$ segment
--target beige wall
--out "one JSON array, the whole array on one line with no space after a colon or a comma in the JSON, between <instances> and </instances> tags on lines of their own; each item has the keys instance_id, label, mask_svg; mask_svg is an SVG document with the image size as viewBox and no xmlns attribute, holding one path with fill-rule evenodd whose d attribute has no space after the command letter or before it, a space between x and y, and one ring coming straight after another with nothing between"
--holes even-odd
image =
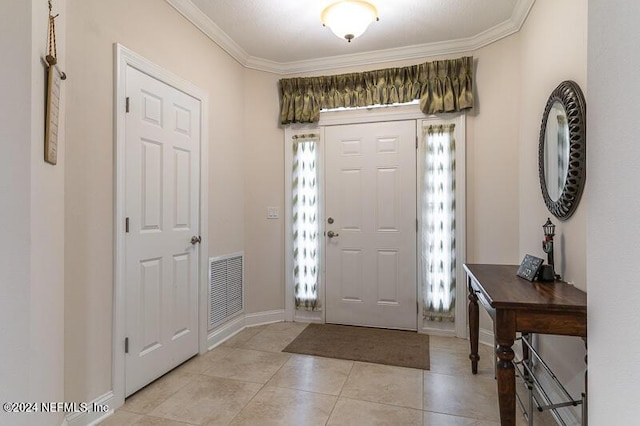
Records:
<instances>
[{"instance_id":1,"label":"beige wall","mask_svg":"<svg viewBox=\"0 0 640 426\"><path fill-rule=\"evenodd\" d=\"M283 130L278 127L279 117L279 104L277 87L278 75L252 70L244 70L245 90L245 135L243 168L245 175L245 281L246 310L250 313L284 309L284 166L284 141ZM266 219L267 207L278 207L280 214L279 219Z\"/></svg>"},{"instance_id":2,"label":"beige wall","mask_svg":"<svg viewBox=\"0 0 640 426\"><path fill-rule=\"evenodd\" d=\"M0 103L0 140L4 153L0 158L0 191L3 201L0 207L0 291L3 296L0 300L0 339L3 343L0 352L0 375L3 379L0 388L0 400L7 401L30 399L29 375L30 319L30 242L31 231L30 218L31 200L30 196L31 164L31 41L31 2L14 1L5 6L5 13L0 14L0 27L4 33L0 40L0 56L12 59L11 66L0 67L0 79L4 98ZM8 423L10 419L3 411L0 415L0 423ZM23 418L14 418L21 425L28 425L28 420Z\"/></svg>"},{"instance_id":3,"label":"beige wall","mask_svg":"<svg viewBox=\"0 0 640 426\"><path fill-rule=\"evenodd\" d=\"M587 223L587 262L589 361L589 419L591 425L638 425L638 408L635 404L638 386L637 362L640 349L640 334L637 327L640 319L640 287L638 283L637 260L640 255L640 228L637 215L640 211L639 182L640 145L638 141L638 97L640 93L640 82L636 76L640 67L640 51L638 47L638 23L640 19L640 5L636 2L616 2L616 8L607 0L589 0L588 97L587 144L588 148Z\"/></svg>"},{"instance_id":4,"label":"beige wall","mask_svg":"<svg viewBox=\"0 0 640 426\"><path fill-rule=\"evenodd\" d=\"M519 38L517 34L473 52L477 64L475 87L477 104L468 116L467 141L467 263L493 263L506 264L518 262L518 186L518 165L517 158L519 150L518 136L520 85L520 74L518 64L520 52Z\"/></svg>"},{"instance_id":5,"label":"beige wall","mask_svg":"<svg viewBox=\"0 0 640 426\"><path fill-rule=\"evenodd\" d=\"M0 301L0 339L3 343L0 352L0 398L4 402L64 401L63 373L64 369L63 321L64 263L64 100L61 109L59 144L60 155L58 167L44 163L45 88L46 66L42 61L47 48L48 15L47 2L33 1L9 2L0 17L0 27L3 35L0 41L0 55L12 61L0 73L3 98L0 104L0 138L3 149L0 168L0 186L3 200L0 215L2 242L0 250L0 281L2 297ZM1 412L0 424L25 425L60 425L63 413L12 414ZM57 20L59 64L64 68L65 20ZM65 14L65 0L55 0L53 4L55 13Z\"/></svg>"},{"instance_id":6,"label":"beige wall","mask_svg":"<svg viewBox=\"0 0 640 426\"><path fill-rule=\"evenodd\" d=\"M567 279L575 282L578 287L586 290L585 245L586 201L582 200L574 215L565 222L555 219L548 211L541 196L538 174L538 140L543 109L550 94L562 80L574 80L579 84L586 97L587 31L587 4L581 0L557 2L552 0L537 0L520 34L521 44L522 91L519 102L521 111L520 130L520 234L520 254L530 253L542 257L544 253L541 248L542 226L549 215L556 226L556 251L555 255L558 273Z\"/></svg>"},{"instance_id":7,"label":"beige wall","mask_svg":"<svg viewBox=\"0 0 640 426\"><path fill-rule=\"evenodd\" d=\"M467 263L486 263L509 264L518 263L518 231L519 227L518 206L518 143L520 84L521 78L519 65L520 51L520 37L516 34L473 52L476 63L475 100L474 108L467 116L467 216ZM483 333L492 333L493 325L490 316L481 308L480 327Z\"/></svg>"},{"instance_id":8,"label":"beige wall","mask_svg":"<svg viewBox=\"0 0 640 426\"><path fill-rule=\"evenodd\" d=\"M30 376L31 399L37 401L64 400L64 266L65 224L64 220L65 142L65 101L66 87L65 82L61 82L61 93L58 138L58 159L56 167L44 162L44 134L45 108L44 98L45 88L45 69L41 60L47 54L48 12L47 2L33 0L32 5L32 86L31 109L32 114L31 175L31 308L30 335L31 339ZM58 66L65 71L66 11L66 0L56 0L52 2L54 13L60 15L56 22L56 33ZM38 418L34 423L60 424L63 413L47 415L47 420Z\"/></svg>"},{"instance_id":9,"label":"beige wall","mask_svg":"<svg viewBox=\"0 0 640 426\"><path fill-rule=\"evenodd\" d=\"M549 216L556 225L555 254L557 270L565 280L573 281L578 288L586 291L586 214L589 202L583 197L573 217L564 222L554 218L547 210L541 195L538 174L538 140L543 109L550 94L562 80L575 80L587 96L587 3L582 0L574 0L558 2L553 0L537 0L520 34L521 44L521 71L522 75L520 103L519 208L520 215L519 254L520 259L527 253L546 258L541 248L542 226ZM580 338L574 338L541 336L539 346L547 361L566 384L574 396L578 397L583 388L585 366L582 361L585 354L584 344Z\"/></svg>"},{"instance_id":10,"label":"beige wall","mask_svg":"<svg viewBox=\"0 0 640 426\"><path fill-rule=\"evenodd\" d=\"M113 44L118 42L162 67L203 89L209 96L209 182L209 226L210 256L244 250L244 118L244 83L243 68L188 22L164 1L152 0L126 1L68 0L68 103L65 202L66 209L65 256L65 399L71 401L90 401L112 390L113 233L114 149L113 124Z\"/></svg>"}]
</instances>

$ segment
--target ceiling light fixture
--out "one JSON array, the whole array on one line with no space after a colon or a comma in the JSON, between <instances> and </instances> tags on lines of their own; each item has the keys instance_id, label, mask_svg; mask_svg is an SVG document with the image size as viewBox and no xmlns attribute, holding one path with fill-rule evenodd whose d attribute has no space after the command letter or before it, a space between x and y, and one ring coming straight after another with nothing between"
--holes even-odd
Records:
<instances>
[{"instance_id":1,"label":"ceiling light fixture","mask_svg":"<svg viewBox=\"0 0 640 426\"><path fill-rule=\"evenodd\" d=\"M328 6L322 11L321 18L323 25L329 27L336 36L346 39L348 42L364 33L372 21L379 21L377 8L367 1L359 0L341 0Z\"/></svg>"}]
</instances>

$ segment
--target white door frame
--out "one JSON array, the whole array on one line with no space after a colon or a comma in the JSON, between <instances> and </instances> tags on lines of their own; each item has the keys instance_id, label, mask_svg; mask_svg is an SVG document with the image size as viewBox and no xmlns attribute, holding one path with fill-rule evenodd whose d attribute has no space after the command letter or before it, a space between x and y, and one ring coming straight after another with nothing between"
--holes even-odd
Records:
<instances>
[{"instance_id":1,"label":"white door frame","mask_svg":"<svg viewBox=\"0 0 640 426\"><path fill-rule=\"evenodd\" d=\"M112 378L114 410L124 404L125 392L125 362L124 343L126 331L125 326L125 215L125 149L126 135L125 131L126 103L126 68L130 66L170 86L191 96L200 101L201 109L200 134L200 222L199 226L201 238L198 271L198 319L199 323L198 338L200 354L207 351L207 301L208 221L208 96L206 92L187 81L171 73L116 42L114 46L114 135L115 139L114 166L114 184L115 192L114 215L114 283L113 306Z\"/></svg>"},{"instance_id":2,"label":"white door frame","mask_svg":"<svg viewBox=\"0 0 640 426\"><path fill-rule=\"evenodd\" d=\"M324 195L323 167L324 155L324 130L326 126L389 121L415 120L419 138L422 133L422 121L454 121L463 138L456 146L457 169L456 173L458 194L457 193L456 248L458 261L456 275L457 284L456 299L456 315L455 330L440 330L423 327L421 287L419 281L417 285L419 308L417 315L418 321L418 332L445 335L454 335L461 338L467 338L467 315L466 304L467 292L466 277L462 265L466 260L466 206L465 199L466 167L465 160L466 114L447 114L436 116L425 116L416 105L404 105L382 108L374 108L321 112L319 124L297 125L285 127L285 185L289 185L291 181L291 172L290 167L292 156L289 146L292 135L312 131L320 132L319 169L321 174L319 192ZM324 310L319 312L296 312L293 291L293 278L289 272L292 268L291 217L291 188L285 187L285 319L289 321L300 320L298 321L325 322ZM319 294L323 306L325 305L324 288L324 252L322 252L322 259ZM324 213L324 200L320 199L319 210ZM322 235L324 231L324 222L320 221L319 233Z\"/></svg>"}]
</instances>

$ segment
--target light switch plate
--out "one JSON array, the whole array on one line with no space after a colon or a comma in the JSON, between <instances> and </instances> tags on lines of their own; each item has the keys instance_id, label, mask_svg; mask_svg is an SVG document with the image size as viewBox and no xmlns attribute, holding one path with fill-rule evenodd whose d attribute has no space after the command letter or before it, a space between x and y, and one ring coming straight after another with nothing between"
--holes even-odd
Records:
<instances>
[{"instance_id":1,"label":"light switch plate","mask_svg":"<svg viewBox=\"0 0 640 426\"><path fill-rule=\"evenodd\" d=\"M267 207L267 219L278 219L279 217L279 209L276 207Z\"/></svg>"}]
</instances>

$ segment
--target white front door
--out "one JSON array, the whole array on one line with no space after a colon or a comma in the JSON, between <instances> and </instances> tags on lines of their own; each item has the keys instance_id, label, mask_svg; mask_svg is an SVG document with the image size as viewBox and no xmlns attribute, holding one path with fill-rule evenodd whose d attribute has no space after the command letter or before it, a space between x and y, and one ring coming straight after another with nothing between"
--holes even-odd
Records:
<instances>
[{"instance_id":1,"label":"white front door","mask_svg":"<svg viewBox=\"0 0 640 426\"><path fill-rule=\"evenodd\" d=\"M129 66L126 72L126 93L129 111L126 115L125 208L128 230L125 237L125 265L126 331L128 351L125 357L125 392L127 396L198 353L198 312L199 204L200 124L201 106L198 100Z\"/></svg>"},{"instance_id":2,"label":"white front door","mask_svg":"<svg viewBox=\"0 0 640 426\"><path fill-rule=\"evenodd\" d=\"M415 330L417 326L416 301L416 121L399 121L325 127L326 153L326 201L325 205L326 255L326 322L334 323Z\"/></svg>"}]
</instances>

